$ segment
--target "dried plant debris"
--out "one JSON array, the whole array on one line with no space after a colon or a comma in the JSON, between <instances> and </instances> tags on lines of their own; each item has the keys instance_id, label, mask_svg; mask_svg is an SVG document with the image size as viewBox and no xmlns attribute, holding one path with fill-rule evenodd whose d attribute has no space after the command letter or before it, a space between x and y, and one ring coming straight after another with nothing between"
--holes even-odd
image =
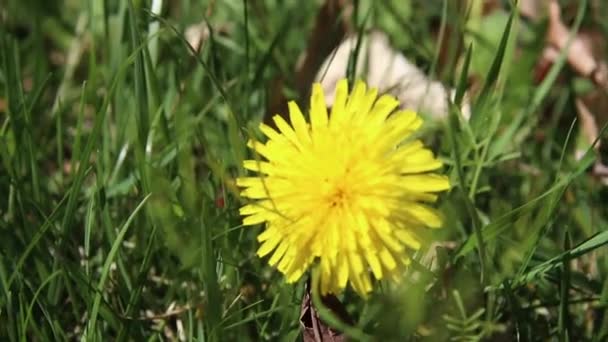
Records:
<instances>
[{"instance_id":1,"label":"dried plant debris","mask_svg":"<svg viewBox=\"0 0 608 342\"><path fill-rule=\"evenodd\" d=\"M376 87L381 92L389 93L397 97L403 108L412 109L435 118L445 118L448 112L449 98L453 98L455 91L446 87L438 81L432 80L404 56L390 45L389 39L383 32L373 31L362 37L360 53L357 59L356 72L357 77L365 79L370 87ZM353 52L356 48L359 39L357 35L352 35L342 42L337 48L327 59L319 70L316 79L320 81L326 94L333 94L338 80L345 77L348 64ZM466 102L462 108L463 115L467 118L471 115L469 106ZM326 100L330 106L334 100L332 96L328 96Z\"/></svg>"},{"instance_id":2,"label":"dried plant debris","mask_svg":"<svg viewBox=\"0 0 608 342\"><path fill-rule=\"evenodd\" d=\"M308 285L302 300L300 318L300 324L302 332L303 341L308 342L340 342L347 341L346 336L340 332L333 329L325 324L320 318L313 305L312 298ZM342 303L334 295L327 295L322 297L323 303L335 314L348 324L353 324L353 323Z\"/></svg>"},{"instance_id":3,"label":"dried plant debris","mask_svg":"<svg viewBox=\"0 0 608 342\"><path fill-rule=\"evenodd\" d=\"M594 85L590 90L578 94L575 102L582 135L585 142L577 147L576 155L579 159L588 147L597 140L599 133L599 128L608 122L608 98L607 94L608 88L608 66L605 61L605 39L601 33L587 29L581 29L573 38L569 45L570 30L564 23L562 17L562 10L557 1L552 0L545 6L548 13L548 27L546 39L546 45L538 63L537 72L540 76L538 78L542 79L550 67L556 60L563 49L569 48L566 55L568 64L572 70L576 72L580 78L589 80ZM593 170L594 174L602 178L603 183L608 183L608 167L598 160ZM536 1L528 0L526 6L539 8L543 5ZM524 12L533 19L541 15L539 10ZM599 140L594 146L595 150L599 152L600 146Z\"/></svg>"},{"instance_id":4,"label":"dried plant debris","mask_svg":"<svg viewBox=\"0 0 608 342\"><path fill-rule=\"evenodd\" d=\"M197 24L188 26L184 32L184 36L187 41L195 52L200 51L201 46L207 41L210 35L209 27L207 23L203 21Z\"/></svg>"},{"instance_id":5,"label":"dried plant debris","mask_svg":"<svg viewBox=\"0 0 608 342\"><path fill-rule=\"evenodd\" d=\"M599 88L608 89L608 68L605 63L601 58L604 42L603 37L595 35L591 32L582 30L573 39L567 53L567 60L572 69L582 76L591 79ZM546 49L553 49L555 53L546 53L545 56L552 57L556 57L562 49L567 48L570 31L563 22L561 16L561 10L556 0L549 3L549 26L547 34L547 44Z\"/></svg>"}]
</instances>

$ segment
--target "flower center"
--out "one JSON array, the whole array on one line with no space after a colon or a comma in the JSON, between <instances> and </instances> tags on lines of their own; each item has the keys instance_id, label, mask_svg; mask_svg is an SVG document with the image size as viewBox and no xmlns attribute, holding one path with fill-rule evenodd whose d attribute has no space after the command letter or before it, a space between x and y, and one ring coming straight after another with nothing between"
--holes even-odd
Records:
<instances>
[{"instance_id":1,"label":"flower center","mask_svg":"<svg viewBox=\"0 0 608 342\"><path fill-rule=\"evenodd\" d=\"M322 202L330 209L342 209L352 205L357 193L355 186L356 169L348 162L343 166L338 166L334 169L335 173L331 175L326 176L321 183Z\"/></svg>"},{"instance_id":2,"label":"flower center","mask_svg":"<svg viewBox=\"0 0 608 342\"><path fill-rule=\"evenodd\" d=\"M337 186L333 193L330 195L329 199L329 203L330 207L334 208L339 206L343 207L348 199L348 196L345 190L341 186Z\"/></svg>"}]
</instances>

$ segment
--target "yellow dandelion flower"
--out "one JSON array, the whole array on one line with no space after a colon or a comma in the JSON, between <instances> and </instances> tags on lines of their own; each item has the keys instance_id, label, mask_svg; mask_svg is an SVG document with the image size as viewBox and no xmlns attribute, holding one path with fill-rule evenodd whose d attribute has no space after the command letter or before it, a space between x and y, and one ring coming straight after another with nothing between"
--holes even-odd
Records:
<instances>
[{"instance_id":1,"label":"yellow dandelion flower","mask_svg":"<svg viewBox=\"0 0 608 342\"><path fill-rule=\"evenodd\" d=\"M273 118L278 131L264 124L259 127L268 138L266 144L250 140L249 145L260 158L244 161L244 167L256 173L256 177L244 177L237 179L237 185L242 188L241 195L253 201L239 209L245 225L266 224L265 230L257 237L261 244L257 253L261 258L270 254L269 263L285 275L287 282L296 282L313 263L320 267L320 293L339 293L349 283L358 294L365 295L372 290L371 274L378 280L394 274L409 262L407 249L417 250L420 246L418 232L426 227L435 228L442 224L437 212L426 204L436 200L436 193L450 188L447 177L429 172L442 167L442 163L418 140L414 140L410 137L422 124L420 117L411 110L397 110L398 102L394 97L387 95L378 96L376 89L367 90L366 85L359 80L349 96L347 81L342 79L337 86L334 105L329 116L320 84L314 84L310 106L310 124L306 120L295 102L289 102L290 125L279 115Z\"/></svg>"}]
</instances>

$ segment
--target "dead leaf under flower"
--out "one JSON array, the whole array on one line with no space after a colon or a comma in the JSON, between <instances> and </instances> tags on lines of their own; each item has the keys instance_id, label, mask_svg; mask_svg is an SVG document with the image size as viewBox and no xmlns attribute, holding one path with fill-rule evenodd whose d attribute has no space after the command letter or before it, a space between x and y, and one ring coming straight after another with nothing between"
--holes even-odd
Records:
<instances>
[{"instance_id":1,"label":"dead leaf under flower","mask_svg":"<svg viewBox=\"0 0 608 342\"><path fill-rule=\"evenodd\" d=\"M320 318L316 310L313 305L309 284L307 284L306 291L302 300L300 318L300 324L302 331L303 341L308 342L340 342L347 341L346 336L342 333L333 329L325 324ZM321 299L330 310L346 323L353 324L353 323L342 303L334 295L327 295Z\"/></svg>"}]
</instances>

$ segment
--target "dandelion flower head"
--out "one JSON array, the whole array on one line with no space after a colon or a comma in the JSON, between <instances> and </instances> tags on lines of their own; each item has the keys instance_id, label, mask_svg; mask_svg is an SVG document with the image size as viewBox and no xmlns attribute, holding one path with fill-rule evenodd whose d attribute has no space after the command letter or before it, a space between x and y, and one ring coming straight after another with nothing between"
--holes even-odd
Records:
<instances>
[{"instance_id":1,"label":"dandelion flower head","mask_svg":"<svg viewBox=\"0 0 608 342\"><path fill-rule=\"evenodd\" d=\"M448 177L430 172L442 168L442 163L418 140L411 138L423 122L414 111L398 109L399 102L389 94L378 97L377 89L368 89L362 81L358 81L349 95L347 80L341 80L337 85L334 103L329 116L321 85L313 84L308 123L295 102L288 102L290 124L277 114L273 119L278 131L265 124L260 125L261 132L269 139L264 143L250 140L249 147L255 151L256 159L244 161L244 167L254 172L255 176L237 178L237 185L242 188L241 195L252 200L240 209L244 225L266 224L258 239L261 244L257 253L261 257L269 256L269 264L284 274L288 282L296 282L311 266L319 267L321 293L339 293L349 284L358 294L365 295L372 290L372 277L379 279L395 275L409 263L408 250L418 250L421 244L419 233L422 229L441 227L441 216L429 205L437 199L436 193L449 189Z\"/></svg>"}]
</instances>

